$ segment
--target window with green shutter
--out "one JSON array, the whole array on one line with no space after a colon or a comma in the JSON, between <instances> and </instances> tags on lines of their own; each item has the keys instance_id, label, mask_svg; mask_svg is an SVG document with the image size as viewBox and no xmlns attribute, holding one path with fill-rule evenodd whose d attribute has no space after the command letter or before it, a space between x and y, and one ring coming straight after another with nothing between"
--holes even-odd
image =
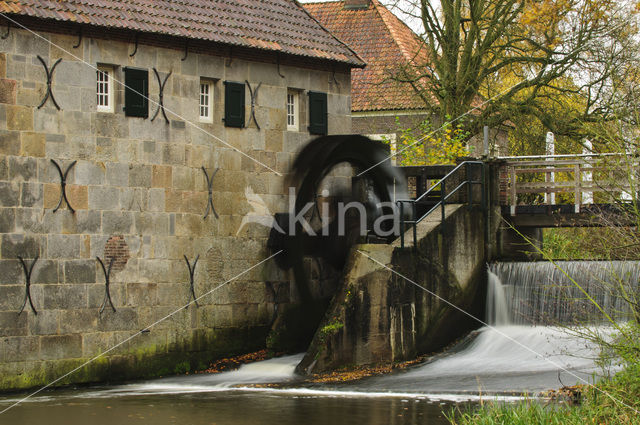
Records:
<instances>
[{"instance_id":1,"label":"window with green shutter","mask_svg":"<svg viewBox=\"0 0 640 425\"><path fill-rule=\"evenodd\" d=\"M126 116L148 118L148 70L125 67L124 69L125 77L125 100L124 111Z\"/></svg>"},{"instance_id":2,"label":"window with green shutter","mask_svg":"<svg viewBox=\"0 0 640 425\"><path fill-rule=\"evenodd\" d=\"M226 127L236 127L240 128L244 127L245 119L245 84L235 82L225 81L225 111L224 122Z\"/></svg>"},{"instance_id":3,"label":"window with green shutter","mask_svg":"<svg viewBox=\"0 0 640 425\"><path fill-rule=\"evenodd\" d=\"M311 91L308 93L309 99L309 124L308 129L311 134L320 135L325 135L328 133L327 94L325 93Z\"/></svg>"}]
</instances>

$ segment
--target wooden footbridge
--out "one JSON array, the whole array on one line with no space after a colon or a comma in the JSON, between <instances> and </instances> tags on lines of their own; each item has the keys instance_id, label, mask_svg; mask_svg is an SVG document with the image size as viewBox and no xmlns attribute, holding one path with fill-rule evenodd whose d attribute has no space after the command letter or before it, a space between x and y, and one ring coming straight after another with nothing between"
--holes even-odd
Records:
<instances>
[{"instance_id":1,"label":"wooden footbridge","mask_svg":"<svg viewBox=\"0 0 640 425\"><path fill-rule=\"evenodd\" d=\"M502 157L481 161L465 161L456 166L402 167L408 180L410 199L397 201L401 211L409 212L410 219L403 219L401 223L402 245L404 246L404 230L412 228L432 214L443 214L447 204L465 204L470 208L482 208L491 217L499 214L506 228L519 229L516 233L526 233L534 239L541 239L541 234L536 236L535 232L548 227L592 227L636 225L624 211L637 206L636 202L640 175L640 159L635 156L611 153L599 154Z\"/></svg>"},{"instance_id":2,"label":"wooden footbridge","mask_svg":"<svg viewBox=\"0 0 640 425\"><path fill-rule=\"evenodd\" d=\"M627 225L620 212L636 200L637 185L640 169L640 160L634 156L612 153L599 154L528 156L498 158L500 202L502 216L516 227L561 227Z\"/></svg>"}]
</instances>

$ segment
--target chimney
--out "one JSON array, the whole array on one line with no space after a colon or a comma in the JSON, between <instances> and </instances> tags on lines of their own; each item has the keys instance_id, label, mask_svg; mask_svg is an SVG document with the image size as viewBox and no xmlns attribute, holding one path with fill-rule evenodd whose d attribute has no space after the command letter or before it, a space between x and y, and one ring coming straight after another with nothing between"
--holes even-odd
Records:
<instances>
[{"instance_id":1,"label":"chimney","mask_svg":"<svg viewBox=\"0 0 640 425\"><path fill-rule=\"evenodd\" d=\"M370 5L370 0L345 0L344 7L344 9L349 10L361 10L368 9L369 3Z\"/></svg>"}]
</instances>

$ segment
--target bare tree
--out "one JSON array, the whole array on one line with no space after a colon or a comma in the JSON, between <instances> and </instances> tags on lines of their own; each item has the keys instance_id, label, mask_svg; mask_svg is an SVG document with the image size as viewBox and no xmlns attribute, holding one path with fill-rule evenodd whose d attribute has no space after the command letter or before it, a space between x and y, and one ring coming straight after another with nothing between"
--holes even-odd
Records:
<instances>
[{"instance_id":1,"label":"bare tree","mask_svg":"<svg viewBox=\"0 0 640 425\"><path fill-rule=\"evenodd\" d=\"M408 16L420 20L423 26L423 51L417 52L412 63L403 66L390 77L396 80L411 84L433 112L442 117L457 117L480 105L477 112L469 115L467 123L469 132L476 134L482 125L498 126L518 115L535 115L547 128L559 134L580 135L585 122L613 119L612 110L619 110L624 100L618 95L616 87L637 63L639 55L637 44L636 8L630 1L600 0L397 0L390 2L392 7L399 8ZM567 105L566 98L575 99Z\"/></svg>"}]
</instances>

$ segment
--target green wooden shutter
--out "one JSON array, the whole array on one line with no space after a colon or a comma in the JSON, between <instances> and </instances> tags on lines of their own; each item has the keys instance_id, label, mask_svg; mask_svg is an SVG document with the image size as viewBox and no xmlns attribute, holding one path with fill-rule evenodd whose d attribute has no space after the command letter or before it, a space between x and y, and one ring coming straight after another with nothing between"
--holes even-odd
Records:
<instances>
[{"instance_id":1,"label":"green wooden shutter","mask_svg":"<svg viewBox=\"0 0 640 425\"><path fill-rule=\"evenodd\" d=\"M321 135L325 135L328 133L327 104L327 93L308 91L309 101L309 132L312 134Z\"/></svg>"},{"instance_id":2,"label":"green wooden shutter","mask_svg":"<svg viewBox=\"0 0 640 425\"><path fill-rule=\"evenodd\" d=\"M126 117L127 116L148 118L148 70L139 69L124 67L125 77L125 104L124 109Z\"/></svg>"},{"instance_id":3,"label":"green wooden shutter","mask_svg":"<svg viewBox=\"0 0 640 425\"><path fill-rule=\"evenodd\" d=\"M245 84L241 83L225 81L225 111L224 122L226 127L236 127L240 128L244 127L245 119Z\"/></svg>"}]
</instances>

